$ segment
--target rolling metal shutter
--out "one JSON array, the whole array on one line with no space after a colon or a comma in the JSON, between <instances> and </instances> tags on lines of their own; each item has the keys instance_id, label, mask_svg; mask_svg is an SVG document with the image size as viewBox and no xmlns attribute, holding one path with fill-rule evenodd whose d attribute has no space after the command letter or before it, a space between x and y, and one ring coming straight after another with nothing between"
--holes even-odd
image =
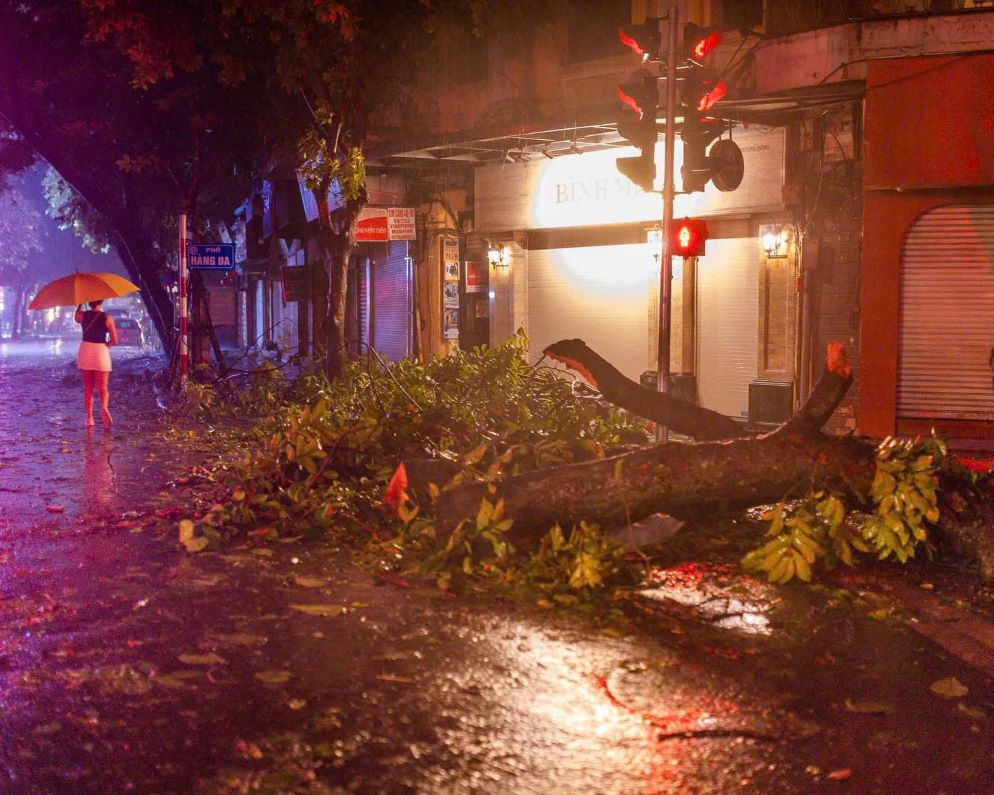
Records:
<instances>
[{"instance_id":1,"label":"rolling metal shutter","mask_svg":"<svg viewBox=\"0 0 994 795\"><path fill-rule=\"evenodd\" d=\"M411 351L411 325L412 307L411 270L407 243L402 241L386 244L374 261L372 283L373 304L372 311L372 345L386 360L396 360L409 356Z\"/></svg>"},{"instance_id":2,"label":"rolling metal shutter","mask_svg":"<svg viewBox=\"0 0 994 795\"><path fill-rule=\"evenodd\" d=\"M925 213L910 229L904 241L901 266L901 312L899 338L897 414L901 418L994 419L994 395L990 359L994 343L994 206L946 206Z\"/></svg>"},{"instance_id":3,"label":"rolling metal shutter","mask_svg":"<svg viewBox=\"0 0 994 795\"><path fill-rule=\"evenodd\" d=\"M351 274L354 278L355 325L350 334L356 355L367 355L370 342L370 299L369 282L370 260L366 258L357 258Z\"/></svg>"},{"instance_id":4,"label":"rolling metal shutter","mask_svg":"<svg viewBox=\"0 0 994 795\"><path fill-rule=\"evenodd\" d=\"M533 360L539 358L543 349L553 342L565 338L580 338L628 377L638 381L640 374L650 367L648 351L648 303L650 278L655 278L651 257L646 244L534 250L528 252L528 323L530 354Z\"/></svg>"},{"instance_id":5,"label":"rolling metal shutter","mask_svg":"<svg viewBox=\"0 0 994 795\"><path fill-rule=\"evenodd\" d=\"M697 275L697 379L700 402L702 406L735 418L748 418L749 385L758 375L759 272L760 260L755 238L708 239L706 256L698 258Z\"/></svg>"},{"instance_id":6,"label":"rolling metal shutter","mask_svg":"<svg viewBox=\"0 0 994 795\"><path fill-rule=\"evenodd\" d=\"M278 347L282 347L283 343L283 326L284 308L282 290L282 282L278 281L273 281L269 283L269 294L270 322L267 341L271 342Z\"/></svg>"},{"instance_id":7,"label":"rolling metal shutter","mask_svg":"<svg viewBox=\"0 0 994 795\"><path fill-rule=\"evenodd\" d=\"M368 258L359 263L359 341L362 342L360 353L369 353L369 271L370 266Z\"/></svg>"}]
</instances>

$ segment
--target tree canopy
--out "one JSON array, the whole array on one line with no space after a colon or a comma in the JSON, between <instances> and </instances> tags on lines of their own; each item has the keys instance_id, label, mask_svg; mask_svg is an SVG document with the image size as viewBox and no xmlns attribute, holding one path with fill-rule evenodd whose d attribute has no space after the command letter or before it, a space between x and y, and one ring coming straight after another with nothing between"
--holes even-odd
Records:
<instances>
[{"instance_id":1,"label":"tree canopy","mask_svg":"<svg viewBox=\"0 0 994 795\"><path fill-rule=\"evenodd\" d=\"M176 0L170 3L129 0L0 0L0 172L25 166L27 149L49 162L65 184L52 183L63 220L113 244L142 293L164 341L172 341L171 305L160 279L172 266L178 212L189 211L205 229L214 218L225 218L248 195L252 181L282 164L301 169L324 211L319 225L329 283L329 351L340 349L350 228L365 198L363 147L369 140L395 134L404 124L404 108L411 105L418 66L431 56L441 20L462 20L467 28L479 30L518 25L533 9L555 6L559 0L410 0L396 3L326 0ZM328 206L327 197L336 183L342 202Z\"/></svg>"},{"instance_id":2,"label":"tree canopy","mask_svg":"<svg viewBox=\"0 0 994 795\"><path fill-rule=\"evenodd\" d=\"M0 284L16 284L28 267L30 254L41 249L41 215L18 187L11 186L0 194L0 262Z\"/></svg>"}]
</instances>

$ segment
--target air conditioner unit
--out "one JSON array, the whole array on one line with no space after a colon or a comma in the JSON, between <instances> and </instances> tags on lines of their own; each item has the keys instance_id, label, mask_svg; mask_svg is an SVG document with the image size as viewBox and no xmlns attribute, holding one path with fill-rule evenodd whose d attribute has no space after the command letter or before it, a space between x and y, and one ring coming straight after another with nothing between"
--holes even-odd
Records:
<instances>
[{"instance_id":1,"label":"air conditioner unit","mask_svg":"<svg viewBox=\"0 0 994 795\"><path fill-rule=\"evenodd\" d=\"M749 423L757 425L776 425L786 422L793 414L793 383L789 381L756 380L749 384Z\"/></svg>"}]
</instances>

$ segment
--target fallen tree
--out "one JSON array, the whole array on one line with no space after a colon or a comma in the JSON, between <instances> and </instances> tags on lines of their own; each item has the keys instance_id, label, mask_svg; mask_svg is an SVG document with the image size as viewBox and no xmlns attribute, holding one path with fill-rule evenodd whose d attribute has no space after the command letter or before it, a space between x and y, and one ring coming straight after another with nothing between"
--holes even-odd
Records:
<instances>
[{"instance_id":1,"label":"fallen tree","mask_svg":"<svg viewBox=\"0 0 994 795\"><path fill-rule=\"evenodd\" d=\"M848 495L866 494L875 474L874 448L860 440L827 436L820 431L829 406L834 409L852 382L851 369L843 357L835 356L806 405L790 421L771 433L750 437L732 420L737 437L688 444L673 442L643 448L621 455L526 473L499 481L491 498L504 500L507 515L514 519L513 538L518 543L535 543L554 523L567 526L582 520L608 526L630 523L653 513L665 513L682 518L708 511L744 508L805 493L815 484ZM716 437L728 419L707 411L662 394L656 403L631 381L614 392L637 398L624 401L681 433ZM474 513L481 500L491 492L489 483L471 483L440 493L435 516L442 530L450 530L463 518ZM579 363L587 377L601 385L607 364L578 340L568 341L570 354L583 354L584 361L565 356L563 361ZM567 343L554 343L544 353L556 359ZM608 374L613 382L623 378L613 367Z\"/></svg>"},{"instance_id":2,"label":"fallen tree","mask_svg":"<svg viewBox=\"0 0 994 795\"><path fill-rule=\"evenodd\" d=\"M452 532L464 518L474 516L482 500L503 501L505 515L514 520L507 537L515 544L535 547L554 524L566 528L584 521L607 527L630 524L657 512L684 519L798 498L816 490L830 492L853 507L867 506L877 473L876 447L864 439L827 435L821 430L852 383L851 369L841 345L830 345L827 366L810 397L791 420L768 434L750 435L734 421L681 400L644 389L628 379L579 340L565 340L547 347L545 354L577 370L600 389L604 398L641 416L661 422L677 432L708 441L654 445L615 456L524 473L489 483L467 483L440 492L435 507L435 524L443 535ZM994 527L993 490L988 478L973 483L948 469L942 476L941 529L956 551L979 562L985 578L994 579L994 550L990 530Z\"/></svg>"}]
</instances>

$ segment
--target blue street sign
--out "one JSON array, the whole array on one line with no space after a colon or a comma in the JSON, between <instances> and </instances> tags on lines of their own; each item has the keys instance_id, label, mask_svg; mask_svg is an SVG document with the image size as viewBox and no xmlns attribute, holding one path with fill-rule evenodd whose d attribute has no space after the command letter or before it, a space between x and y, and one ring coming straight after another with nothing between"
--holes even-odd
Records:
<instances>
[{"instance_id":1,"label":"blue street sign","mask_svg":"<svg viewBox=\"0 0 994 795\"><path fill-rule=\"evenodd\" d=\"M206 269L229 270L234 269L234 244L202 244L188 243L187 248L187 264L190 269Z\"/></svg>"}]
</instances>

